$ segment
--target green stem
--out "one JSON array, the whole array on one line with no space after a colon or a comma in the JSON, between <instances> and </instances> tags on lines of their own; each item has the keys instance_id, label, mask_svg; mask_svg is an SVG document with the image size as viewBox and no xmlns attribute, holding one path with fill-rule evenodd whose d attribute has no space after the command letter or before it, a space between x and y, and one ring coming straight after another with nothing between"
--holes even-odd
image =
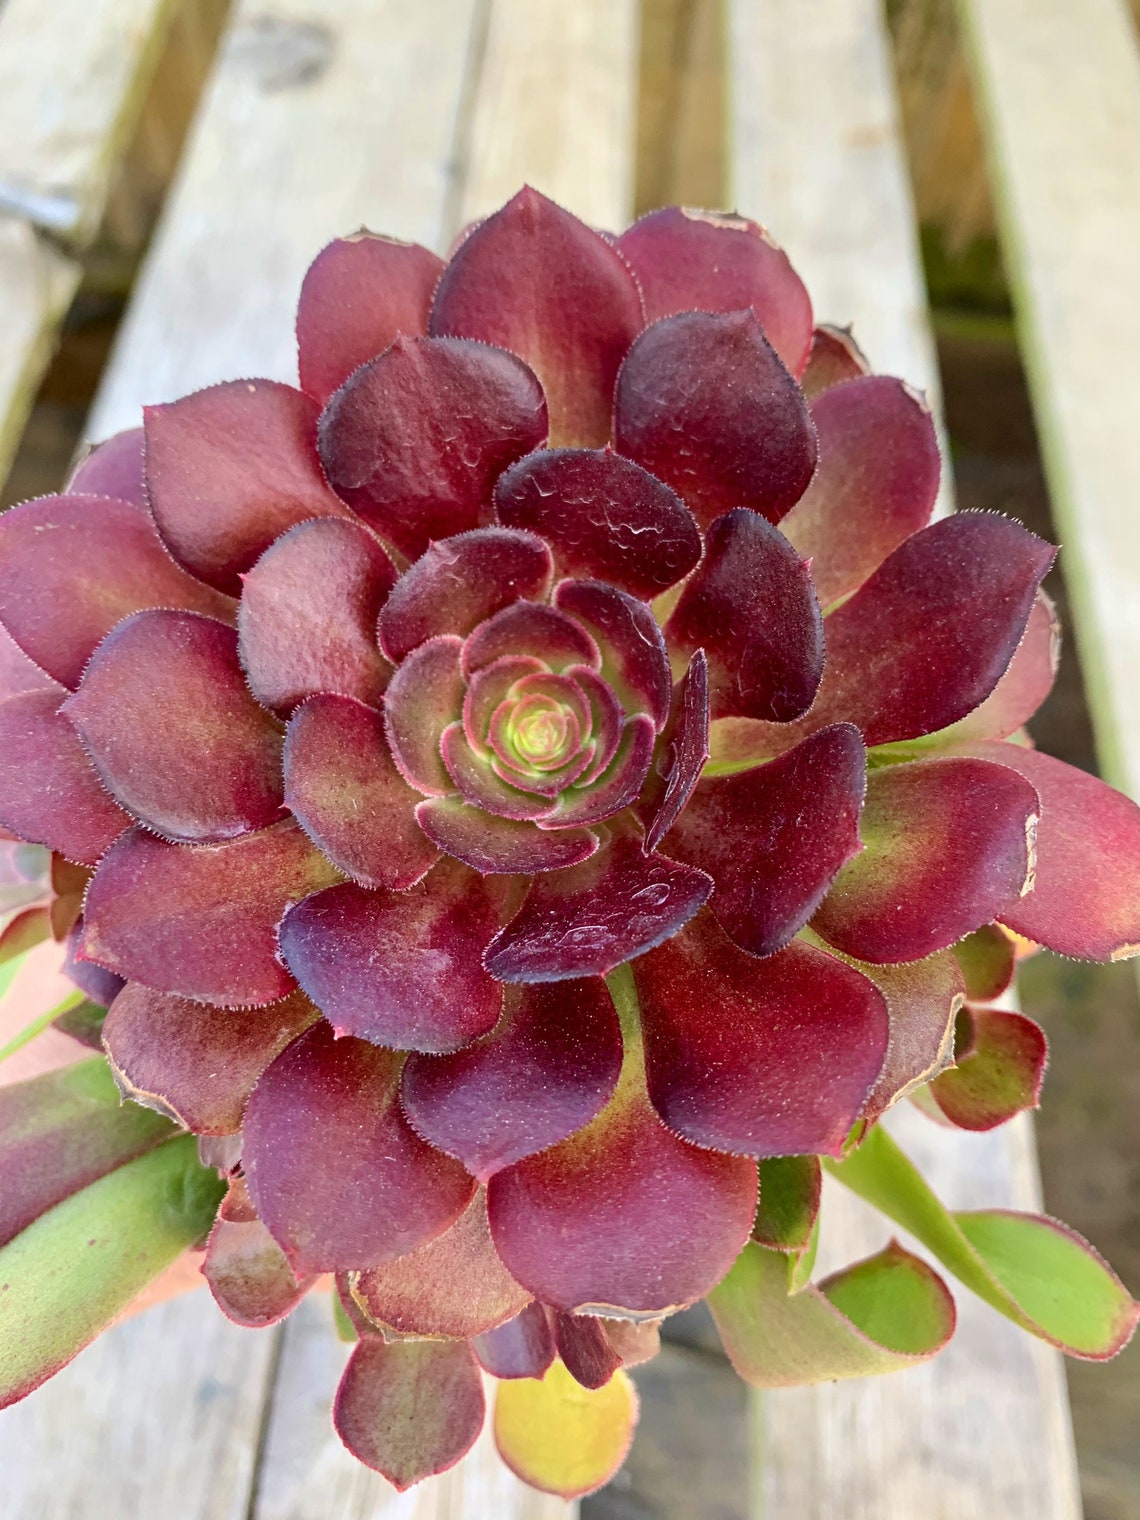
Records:
<instances>
[{"instance_id":1,"label":"green stem","mask_svg":"<svg viewBox=\"0 0 1140 1520\"><path fill-rule=\"evenodd\" d=\"M24 1047L55 1022L61 1016L75 1007L84 1000L84 994L77 988L55 1006L35 1019L0 1049L0 1064L5 1061Z\"/></svg>"}]
</instances>

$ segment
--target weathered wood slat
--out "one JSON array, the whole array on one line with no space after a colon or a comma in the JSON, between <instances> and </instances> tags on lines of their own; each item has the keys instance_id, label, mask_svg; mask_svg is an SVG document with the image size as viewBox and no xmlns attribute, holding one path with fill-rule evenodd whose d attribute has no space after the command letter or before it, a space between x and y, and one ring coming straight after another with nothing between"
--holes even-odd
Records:
<instances>
[{"instance_id":1,"label":"weathered wood slat","mask_svg":"<svg viewBox=\"0 0 1140 1520\"><path fill-rule=\"evenodd\" d=\"M1136 442L1140 384L1132 357L1140 345L1140 306L1136 294L1137 250L1140 246L1140 47L1124 0L959 0L958 9L984 116L1005 264L1011 284L1052 504L1064 544L1063 569L1077 617L1076 636L1102 764L1112 782L1140 799L1140 711L1135 696L1140 667L1140 452Z\"/></svg>"},{"instance_id":2,"label":"weathered wood slat","mask_svg":"<svg viewBox=\"0 0 1140 1520\"><path fill-rule=\"evenodd\" d=\"M735 202L767 222L806 277L821 317L850 321L876 368L893 371L935 393L936 376L879 0L735 0L730 52L734 73ZM961 1292L958 1334L945 1354L924 1368L859 1384L838 1384L772 1394L762 1401L763 1451L758 1478L767 1520L913 1520L972 1520L989 1513L1011 1520L1073 1520L1080 1512L1060 1357ZM947 1203L958 1208L991 1204L1031 1209L1040 1202L1031 1126L1024 1121L984 1137L950 1134L908 1110L896 1115L896 1131ZM832 1264L864 1255L885 1243L890 1227L838 1187L828 1189L826 1249Z\"/></svg>"},{"instance_id":3,"label":"weathered wood slat","mask_svg":"<svg viewBox=\"0 0 1140 1520\"><path fill-rule=\"evenodd\" d=\"M174 16L184 0L7 0L0 14L0 206L74 244L82 245L94 235L102 215L116 165L131 139Z\"/></svg>"}]
</instances>

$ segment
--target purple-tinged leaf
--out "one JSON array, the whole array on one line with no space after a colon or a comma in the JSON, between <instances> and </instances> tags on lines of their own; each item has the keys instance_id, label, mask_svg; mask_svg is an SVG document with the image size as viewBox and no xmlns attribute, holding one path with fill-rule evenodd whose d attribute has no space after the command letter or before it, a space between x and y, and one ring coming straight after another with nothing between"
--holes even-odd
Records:
<instances>
[{"instance_id":1,"label":"purple-tinged leaf","mask_svg":"<svg viewBox=\"0 0 1140 1520\"><path fill-rule=\"evenodd\" d=\"M667 641L686 655L703 646L709 661L710 708L712 717L743 716L785 723L806 713L819 689L824 659L823 621L807 567L781 533L756 512L739 509L719 518L708 531L705 560L687 584L666 626Z\"/></svg>"},{"instance_id":2,"label":"purple-tinged leaf","mask_svg":"<svg viewBox=\"0 0 1140 1520\"><path fill-rule=\"evenodd\" d=\"M321 1020L287 1047L263 1073L247 1106L243 1127L243 1164L253 1204L298 1273L364 1269L403 1255L447 1230L471 1202L476 1183L456 1161L424 1143L409 1127L396 1101L404 1057L352 1036L336 1039L330 1025Z\"/></svg>"},{"instance_id":3,"label":"purple-tinged leaf","mask_svg":"<svg viewBox=\"0 0 1140 1520\"><path fill-rule=\"evenodd\" d=\"M334 487L382 537L410 560L423 554L433 540L450 537L491 522L493 482L509 464L546 441L547 411L541 387L532 371L512 354L481 344L452 339L399 337L386 352L359 368L332 397L320 420L319 442L322 461Z\"/></svg>"},{"instance_id":4,"label":"purple-tinged leaf","mask_svg":"<svg viewBox=\"0 0 1140 1520\"><path fill-rule=\"evenodd\" d=\"M72 472L65 487L67 494L98 495L132 503L148 510L144 473L144 429L140 426L119 432L89 449Z\"/></svg>"},{"instance_id":5,"label":"purple-tinged leaf","mask_svg":"<svg viewBox=\"0 0 1140 1520\"><path fill-rule=\"evenodd\" d=\"M669 769L663 792L651 809L644 847L647 854L655 852L686 806L698 782L708 754L709 712L708 667L703 649L697 649L676 691L669 749Z\"/></svg>"},{"instance_id":6,"label":"purple-tinged leaf","mask_svg":"<svg viewBox=\"0 0 1140 1520\"><path fill-rule=\"evenodd\" d=\"M439 856L418 826L414 809L422 797L405 782L389 754L382 715L372 708L344 696L316 695L297 708L288 725L285 748L285 800L305 830L331 861L362 886L402 890L420 880Z\"/></svg>"},{"instance_id":7,"label":"purple-tinged leaf","mask_svg":"<svg viewBox=\"0 0 1140 1520\"><path fill-rule=\"evenodd\" d=\"M870 367L865 356L856 342L850 329L823 323L813 331L807 366L800 378L801 389L809 402L832 386L866 374Z\"/></svg>"},{"instance_id":8,"label":"purple-tinged leaf","mask_svg":"<svg viewBox=\"0 0 1140 1520\"><path fill-rule=\"evenodd\" d=\"M478 752L471 747L462 722L455 722L445 729L441 739L441 754L454 787L463 799L433 799L420 816L429 821L422 824L430 834L432 818L454 819L460 828L470 830L481 826L481 811L511 822L535 820L549 814L555 805L551 797L529 789L522 790L505 777L506 768L496 763L496 757L487 751ZM474 836L474 848L481 862L493 848L496 832L492 824L484 847ZM456 808L469 806L480 821L478 825ZM532 850L541 848L531 841ZM514 837L509 830L503 837Z\"/></svg>"},{"instance_id":9,"label":"purple-tinged leaf","mask_svg":"<svg viewBox=\"0 0 1140 1520\"><path fill-rule=\"evenodd\" d=\"M535 879L519 911L492 941L485 954L485 963L494 976L506 982L549 982L607 973L623 962L648 951L677 932L699 910L713 889L710 876L660 854L644 855L637 839L621 834L585 863Z\"/></svg>"},{"instance_id":10,"label":"purple-tinged leaf","mask_svg":"<svg viewBox=\"0 0 1140 1520\"><path fill-rule=\"evenodd\" d=\"M196 580L171 559L144 507L132 503L90 496L70 495L29 500L0 516L0 620L19 647L49 675L74 690L97 643L124 617L147 607L185 608L232 622L235 613L234 602Z\"/></svg>"},{"instance_id":11,"label":"purple-tinged leaf","mask_svg":"<svg viewBox=\"0 0 1140 1520\"><path fill-rule=\"evenodd\" d=\"M227 625L191 612L148 610L124 619L98 647L75 694L61 708L73 723L105 786L121 805L164 837L191 842L227 839L271 824L282 812L282 734L278 722L251 697L237 657L237 634Z\"/></svg>"},{"instance_id":12,"label":"purple-tinged leaf","mask_svg":"<svg viewBox=\"0 0 1140 1520\"><path fill-rule=\"evenodd\" d=\"M955 1065L934 1078L927 1091L940 1112L956 1127L972 1131L985 1131L1003 1124L1024 1110L1037 1108L1048 1056L1046 1037L1039 1025L1024 1015L1012 1011L965 1007L958 1013L955 1043Z\"/></svg>"},{"instance_id":13,"label":"purple-tinged leaf","mask_svg":"<svg viewBox=\"0 0 1140 1520\"><path fill-rule=\"evenodd\" d=\"M486 1372L501 1380L542 1378L553 1362L556 1352L550 1314L542 1304L532 1301L516 1317L473 1339L472 1348L480 1364Z\"/></svg>"},{"instance_id":14,"label":"purple-tinged leaf","mask_svg":"<svg viewBox=\"0 0 1140 1520\"><path fill-rule=\"evenodd\" d=\"M207 1243L202 1270L216 1303L231 1321L248 1328L266 1328L290 1314L316 1280L313 1276L296 1278L286 1256L253 1209L244 1180L236 1177L231 1183Z\"/></svg>"},{"instance_id":15,"label":"purple-tinged leaf","mask_svg":"<svg viewBox=\"0 0 1140 1520\"><path fill-rule=\"evenodd\" d=\"M667 207L644 215L617 240L617 247L629 262L642 287L648 322L688 311L731 313L752 307L773 347L792 374L799 374L807 359L812 336L812 308L807 290L784 253L759 224L738 215Z\"/></svg>"},{"instance_id":16,"label":"purple-tinged leaf","mask_svg":"<svg viewBox=\"0 0 1140 1520\"><path fill-rule=\"evenodd\" d=\"M82 954L127 978L161 991L224 1006L256 1006L271 1003L291 992L296 984L277 958L277 926L287 907L339 879L339 874L292 820L220 844L191 846L166 843L136 826L123 835L102 860L89 886L85 906Z\"/></svg>"},{"instance_id":17,"label":"purple-tinged leaf","mask_svg":"<svg viewBox=\"0 0 1140 1520\"><path fill-rule=\"evenodd\" d=\"M917 960L948 947L1017 902L1033 883L1034 837L1040 809L1036 789L1013 770L985 761L956 757L872 769L860 826L864 850L844 867L811 923L828 944L858 959L877 964Z\"/></svg>"},{"instance_id":18,"label":"purple-tinged leaf","mask_svg":"<svg viewBox=\"0 0 1140 1520\"><path fill-rule=\"evenodd\" d=\"M507 818L484 812L457 797L431 798L418 805L415 815L424 834L440 849L483 875L558 872L589 859L598 849L598 836L585 828L567 828L545 832L528 820Z\"/></svg>"},{"instance_id":19,"label":"purple-tinged leaf","mask_svg":"<svg viewBox=\"0 0 1140 1520\"><path fill-rule=\"evenodd\" d=\"M632 462L607 450L545 449L525 456L499 478L494 497L498 519L511 528L532 530L551 544L560 574L608 582L640 598L651 600L690 573L701 557L701 538L691 513L674 491Z\"/></svg>"},{"instance_id":20,"label":"purple-tinged leaf","mask_svg":"<svg viewBox=\"0 0 1140 1520\"><path fill-rule=\"evenodd\" d=\"M559 585L554 596L557 608L575 618L595 640L602 656L601 672L627 711L648 713L659 732L667 720L671 704L672 679L663 637L649 606L626 593L600 582L566 580Z\"/></svg>"},{"instance_id":21,"label":"purple-tinged leaf","mask_svg":"<svg viewBox=\"0 0 1140 1520\"><path fill-rule=\"evenodd\" d=\"M444 266L436 254L421 246L361 230L352 236L336 239L324 247L310 266L302 283L297 313L299 377L302 390L322 404L362 364L385 351L398 335L426 334L433 291Z\"/></svg>"},{"instance_id":22,"label":"purple-tinged leaf","mask_svg":"<svg viewBox=\"0 0 1140 1520\"><path fill-rule=\"evenodd\" d=\"M1051 692L1059 665L1061 649L1061 626L1053 603L1043 590L1039 589L1022 639L1008 667L989 696L967 716L929 737L929 744L939 747L1003 739L1016 734L1034 715Z\"/></svg>"},{"instance_id":23,"label":"purple-tinged leaf","mask_svg":"<svg viewBox=\"0 0 1140 1520\"><path fill-rule=\"evenodd\" d=\"M454 635L436 637L419 646L396 670L384 698L385 731L394 762L406 781L424 795L443 795L454 792L454 784L445 767L440 748L443 731L462 714L464 686L460 665L462 641Z\"/></svg>"},{"instance_id":24,"label":"purple-tinged leaf","mask_svg":"<svg viewBox=\"0 0 1140 1520\"><path fill-rule=\"evenodd\" d=\"M504 207L477 225L455 250L436 292L430 328L433 334L479 339L518 354L539 377L549 405L551 446L600 446L609 439L614 381L625 352L645 322L638 285L621 255L599 234L536 191L525 186Z\"/></svg>"},{"instance_id":25,"label":"purple-tinged leaf","mask_svg":"<svg viewBox=\"0 0 1140 1520\"><path fill-rule=\"evenodd\" d=\"M66 690L31 660L16 643L4 627L0 624L0 701L32 691L51 691L57 693L57 702L63 700Z\"/></svg>"},{"instance_id":26,"label":"purple-tinged leaf","mask_svg":"<svg viewBox=\"0 0 1140 1520\"><path fill-rule=\"evenodd\" d=\"M555 1342L558 1355L576 1382L586 1389L597 1389L608 1383L623 1362L606 1336L602 1320L593 1315L579 1315L557 1312L553 1314Z\"/></svg>"},{"instance_id":27,"label":"purple-tinged leaf","mask_svg":"<svg viewBox=\"0 0 1140 1520\"><path fill-rule=\"evenodd\" d=\"M647 328L632 345L618 376L615 398L615 447L676 490L704 529L726 512L744 506L777 523L802 495L816 466L816 440L806 403L751 310L724 314L692 312L659 320Z\"/></svg>"},{"instance_id":28,"label":"purple-tinged leaf","mask_svg":"<svg viewBox=\"0 0 1140 1520\"><path fill-rule=\"evenodd\" d=\"M498 923L495 904L480 879L453 862L440 862L422 883L404 892L370 891L348 882L315 894L289 910L280 927L281 954L290 970L337 1031L391 1047L436 1052L456 1050L494 1027L502 1009L502 989L483 968L481 956Z\"/></svg>"},{"instance_id":29,"label":"purple-tinged leaf","mask_svg":"<svg viewBox=\"0 0 1140 1520\"><path fill-rule=\"evenodd\" d=\"M596 642L573 617L545 604L516 602L489 619L474 631L466 641L463 653L463 671L469 676L507 657L536 658L552 670L560 673L573 666L582 665L598 669L602 662Z\"/></svg>"},{"instance_id":30,"label":"purple-tinged leaf","mask_svg":"<svg viewBox=\"0 0 1140 1520\"><path fill-rule=\"evenodd\" d=\"M652 760L656 735L653 721L647 714L637 714L625 723L617 749L605 776L595 780L587 787L564 793L560 799L556 811L537 820L539 828L545 831L559 830L567 826L596 824L630 806L640 794Z\"/></svg>"},{"instance_id":31,"label":"purple-tinged leaf","mask_svg":"<svg viewBox=\"0 0 1140 1520\"><path fill-rule=\"evenodd\" d=\"M145 408L147 493L159 532L177 561L202 580L231 594L240 592L240 573L249 570L268 546L286 530L309 518L352 515L329 487L316 452L317 403L292 387L268 380L236 380L220 383L170 403Z\"/></svg>"},{"instance_id":32,"label":"purple-tinged leaf","mask_svg":"<svg viewBox=\"0 0 1140 1520\"><path fill-rule=\"evenodd\" d=\"M600 977L507 990L502 1019L493 1031L454 1055L410 1057L403 1076L402 1102L411 1124L427 1141L460 1160L482 1182L500 1169L566 1138L594 1118L613 1091L622 1064L622 1040L609 991Z\"/></svg>"}]
</instances>

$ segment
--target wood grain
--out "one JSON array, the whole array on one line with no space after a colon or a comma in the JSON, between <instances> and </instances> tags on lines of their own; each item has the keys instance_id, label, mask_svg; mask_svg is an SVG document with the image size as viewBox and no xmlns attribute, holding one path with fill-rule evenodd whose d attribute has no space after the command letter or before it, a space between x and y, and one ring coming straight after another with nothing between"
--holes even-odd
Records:
<instances>
[{"instance_id":1,"label":"wood grain","mask_svg":"<svg viewBox=\"0 0 1140 1520\"><path fill-rule=\"evenodd\" d=\"M985 120L1003 246L1055 518L1065 543L1062 565L1077 617L1076 637L1103 770L1114 784L1140 799L1140 707L1134 699L1140 660L1140 455L1136 432L1140 386L1132 356L1140 345L1136 271L1140 234L1140 48L1124 0L981 0L960 0L959 13Z\"/></svg>"},{"instance_id":2,"label":"wood grain","mask_svg":"<svg viewBox=\"0 0 1140 1520\"><path fill-rule=\"evenodd\" d=\"M937 379L881 13L876 0L737 0L733 7L735 199L741 209L766 222L805 275L821 318L852 322L876 369L898 373L936 395ZM972 1520L991 1513L1007 1520L1074 1520L1080 1511L1061 1359L961 1291L959 1331L945 1354L925 1367L883 1379L781 1392L762 1401L763 1451L757 1479L766 1520ZM899 1135L948 1204L965 1207L988 1203L1031 1209L1040 1202L1031 1128L1026 1121L978 1138L939 1130L908 1109L895 1117ZM828 1189L826 1265L835 1266L883 1246L891 1227L837 1186Z\"/></svg>"}]
</instances>

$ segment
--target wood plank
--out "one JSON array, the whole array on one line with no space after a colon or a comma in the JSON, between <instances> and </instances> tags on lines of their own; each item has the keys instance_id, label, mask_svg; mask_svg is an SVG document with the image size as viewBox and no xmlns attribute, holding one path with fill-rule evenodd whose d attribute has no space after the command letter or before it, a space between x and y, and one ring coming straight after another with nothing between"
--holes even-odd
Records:
<instances>
[{"instance_id":1,"label":"wood plank","mask_svg":"<svg viewBox=\"0 0 1140 1520\"><path fill-rule=\"evenodd\" d=\"M733 11L735 202L768 224L806 277L821 316L854 325L876 368L896 372L936 394L936 375L881 11L877 0L735 0ZM1062 1368L1057 1352L1027 1337L962 1291L958 1332L947 1352L926 1367L860 1384L836 1384L769 1395L762 1401L763 1457L757 1479L768 1520L913 1520L975 1520L979 1514L999 1514L1006 1520L1073 1520L1080 1512ZM908 1109L894 1119L900 1137L950 1206L969 1207L987 1203L1032 1209L1040 1200L1031 1126L1025 1121L980 1138L939 1130ZM830 1265L856 1258L882 1246L892 1229L839 1187L829 1188L826 1249Z\"/></svg>"},{"instance_id":2,"label":"wood plank","mask_svg":"<svg viewBox=\"0 0 1140 1520\"><path fill-rule=\"evenodd\" d=\"M1136 436L1140 388L1133 357L1140 343L1140 305L1136 298L1137 249L1140 245L1140 48L1124 0L983 0L960 0L958 9L979 92L998 204L999 222L1053 509L1065 547L1061 563L1077 616L1076 640L1104 773L1119 787L1140 799L1140 712L1135 697L1140 665L1140 452Z\"/></svg>"},{"instance_id":3,"label":"wood plank","mask_svg":"<svg viewBox=\"0 0 1140 1520\"><path fill-rule=\"evenodd\" d=\"M0 214L0 481L6 477L41 379L54 352L60 324L78 286L80 271L76 264L43 242L26 222Z\"/></svg>"},{"instance_id":4,"label":"wood plank","mask_svg":"<svg viewBox=\"0 0 1140 1520\"><path fill-rule=\"evenodd\" d=\"M98 227L116 165L131 139L175 14L183 0L7 0L0 15L0 206L78 246L90 240Z\"/></svg>"},{"instance_id":5,"label":"wood plank","mask_svg":"<svg viewBox=\"0 0 1140 1520\"><path fill-rule=\"evenodd\" d=\"M242 1330L225 1320L202 1291L147 1311L106 1333L55 1378L0 1417L0 1514L7 1520L245 1520L259 1434L264 1391L276 1335Z\"/></svg>"}]
</instances>

